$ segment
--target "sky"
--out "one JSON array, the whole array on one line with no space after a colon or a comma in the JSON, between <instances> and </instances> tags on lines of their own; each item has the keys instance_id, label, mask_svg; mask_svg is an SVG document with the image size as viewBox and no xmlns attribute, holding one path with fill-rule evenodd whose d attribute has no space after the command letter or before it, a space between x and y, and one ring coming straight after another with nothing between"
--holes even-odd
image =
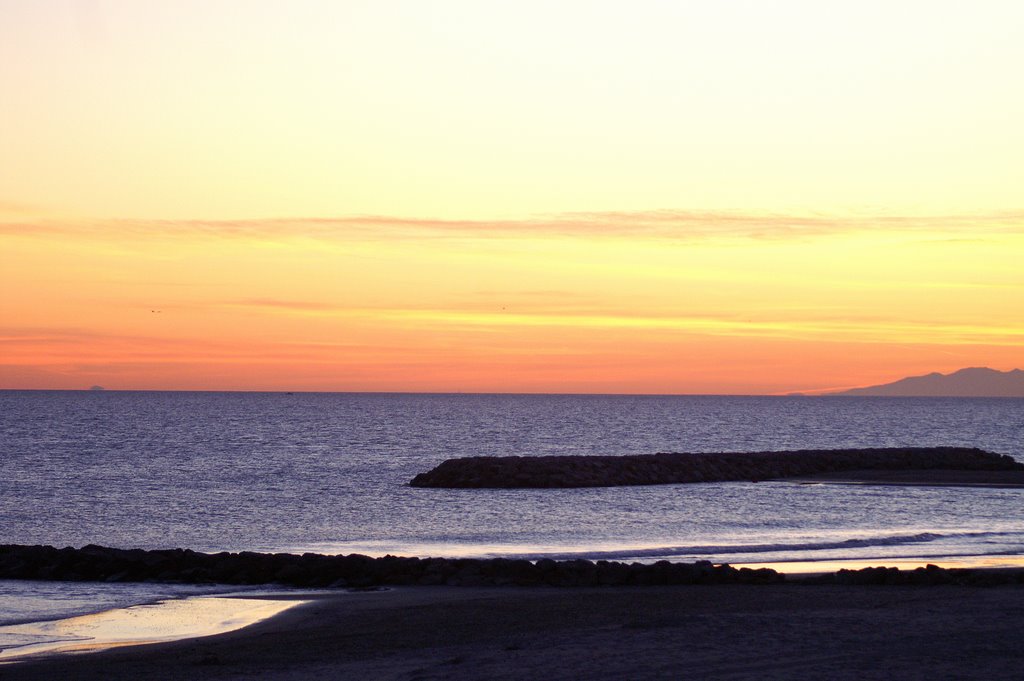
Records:
<instances>
[{"instance_id":1,"label":"sky","mask_svg":"<svg viewBox=\"0 0 1024 681\"><path fill-rule=\"evenodd\" d=\"M1024 4L1017 2L754 2L312 1L0 0L0 388L532 392L763 394L840 389L968 366L1024 368L1024 88L1018 87L1024 60Z\"/></svg>"}]
</instances>

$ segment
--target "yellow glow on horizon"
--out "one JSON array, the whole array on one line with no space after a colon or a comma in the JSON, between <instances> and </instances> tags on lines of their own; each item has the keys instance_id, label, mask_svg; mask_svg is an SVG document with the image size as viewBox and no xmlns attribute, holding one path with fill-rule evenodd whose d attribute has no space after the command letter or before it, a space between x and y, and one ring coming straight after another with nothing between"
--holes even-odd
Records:
<instances>
[{"instance_id":1,"label":"yellow glow on horizon","mask_svg":"<svg viewBox=\"0 0 1024 681\"><path fill-rule=\"evenodd\" d=\"M142 223L6 225L5 287L27 292L3 300L3 319L19 321L0 330L7 366L21 368L7 384L76 386L89 381L125 387L212 387L257 389L701 392L777 392L856 384L870 367L883 380L894 357L904 366L929 370L984 363L1010 369L1018 362L1024 327L1018 312L1024 286L1016 255L1024 251L1024 229L1007 228L1004 220L934 230L924 239L919 228L877 229L860 220L796 234L769 226L773 217L752 233L736 231L722 235L688 224L674 239L670 229L643 233L629 227L641 219L618 213L554 230L550 217L539 230L526 221L496 232L485 224L416 224L376 217L373 232L343 222L325 233L317 222L295 222L284 229L243 221L195 226ZM834 378L819 378L828 366Z\"/></svg>"},{"instance_id":2,"label":"yellow glow on horizon","mask_svg":"<svg viewBox=\"0 0 1024 681\"><path fill-rule=\"evenodd\" d=\"M1024 242L1024 88L1015 87L1024 58L1024 4L1007 0L973 3L866 0L856 3L637 0L631 3L447 0L264 1L42 0L0 6L0 387L107 387L260 389L695 392L778 392L880 382L912 373L979 365L1021 367Z\"/></svg>"}]
</instances>

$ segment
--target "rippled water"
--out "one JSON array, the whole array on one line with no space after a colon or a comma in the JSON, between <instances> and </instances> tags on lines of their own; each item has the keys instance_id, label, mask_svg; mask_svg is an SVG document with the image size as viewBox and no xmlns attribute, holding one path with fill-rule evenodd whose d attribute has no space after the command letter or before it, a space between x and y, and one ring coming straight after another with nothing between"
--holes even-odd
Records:
<instances>
[{"instance_id":1,"label":"rippled water","mask_svg":"<svg viewBox=\"0 0 1024 681\"><path fill-rule=\"evenodd\" d=\"M126 607L142 603L153 603L165 599L174 599L225 592L225 587L221 586L127 583L108 584L104 583L70 583L38 581L0 580L0 603L4 606L0 610L0 625L9 625L88 614L99 611ZM244 590L232 587L232 591Z\"/></svg>"},{"instance_id":2,"label":"rippled water","mask_svg":"<svg viewBox=\"0 0 1024 681\"><path fill-rule=\"evenodd\" d=\"M0 392L0 432L3 440L4 494L0 496L0 542L212 550L298 550L447 555L518 554L710 557L732 559L904 553L1021 550L1023 525L1017 518L1024 496L1017 490L731 483L566 490L445 490L408 488L408 479L448 457L475 455L607 454L913 445L974 445L1024 459L1024 399L942 399L341 394L100 392Z\"/></svg>"},{"instance_id":3,"label":"rippled water","mask_svg":"<svg viewBox=\"0 0 1024 681\"><path fill-rule=\"evenodd\" d=\"M974 445L1024 460L1024 399L568 396L0 391L0 543L232 550L351 552L410 555L479 556L496 555L757 562L1024 555L1024 490L816 485L765 482L553 490L454 490L409 488L408 479L447 458L472 455L623 454L680 451L698 452L869 446ZM161 597L163 587L119 585L47 585L0 583L0 604L20 619L50 617Z\"/></svg>"}]
</instances>

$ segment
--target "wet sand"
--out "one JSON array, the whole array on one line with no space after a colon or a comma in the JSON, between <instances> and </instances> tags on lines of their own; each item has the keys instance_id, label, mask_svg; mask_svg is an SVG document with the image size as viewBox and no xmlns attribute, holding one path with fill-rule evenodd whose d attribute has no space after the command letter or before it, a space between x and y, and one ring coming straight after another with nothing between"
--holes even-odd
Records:
<instances>
[{"instance_id":1,"label":"wet sand","mask_svg":"<svg viewBox=\"0 0 1024 681\"><path fill-rule=\"evenodd\" d=\"M0 626L0 644L11 646L0 649L0 663L40 653L93 651L116 647L163 642L212 635L237 630L268 618L303 602L278 599L203 596L180 599L172 599L55 620ZM11 645L12 638L22 645Z\"/></svg>"},{"instance_id":2,"label":"wet sand","mask_svg":"<svg viewBox=\"0 0 1024 681\"><path fill-rule=\"evenodd\" d=\"M911 587L789 584L597 588L498 588L406 587L386 591L327 595L242 630L206 638L54 657L0 666L0 678L13 681L32 679L280 679L676 679L785 679L808 678L851 679L1016 678L1024 666L1024 650L1019 642L1024 619L1024 586L986 588L955 586Z\"/></svg>"}]
</instances>

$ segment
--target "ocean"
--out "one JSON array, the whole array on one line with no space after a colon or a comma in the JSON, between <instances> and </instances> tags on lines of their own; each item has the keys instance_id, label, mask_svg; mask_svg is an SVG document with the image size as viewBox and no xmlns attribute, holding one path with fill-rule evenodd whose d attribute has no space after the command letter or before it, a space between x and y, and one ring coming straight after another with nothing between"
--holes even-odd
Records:
<instances>
[{"instance_id":1,"label":"ocean","mask_svg":"<svg viewBox=\"0 0 1024 681\"><path fill-rule=\"evenodd\" d=\"M622 454L903 446L975 446L1024 460L1024 400L963 398L777 397L426 394L0 391L0 544L99 545L127 548L160 548L487 557L496 556L757 563L971 558L982 561L1024 556L1024 489L900 487L754 482L553 490L455 490L410 488L407 482L446 458L481 455ZM187 587L0 582L0 625L191 593Z\"/></svg>"}]
</instances>

